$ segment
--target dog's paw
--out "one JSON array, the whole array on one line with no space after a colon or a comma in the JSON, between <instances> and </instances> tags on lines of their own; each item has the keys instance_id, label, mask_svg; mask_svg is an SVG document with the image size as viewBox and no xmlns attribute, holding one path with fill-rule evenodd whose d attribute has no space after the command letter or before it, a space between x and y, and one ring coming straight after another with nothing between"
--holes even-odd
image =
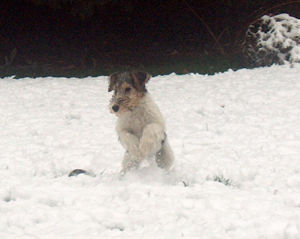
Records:
<instances>
[{"instance_id":1,"label":"dog's paw","mask_svg":"<svg viewBox=\"0 0 300 239\"><path fill-rule=\"evenodd\" d=\"M88 172L84 170L80 169L76 169L72 170L69 174L68 177L77 176L81 174L82 174L86 175L91 176L91 173Z\"/></svg>"}]
</instances>

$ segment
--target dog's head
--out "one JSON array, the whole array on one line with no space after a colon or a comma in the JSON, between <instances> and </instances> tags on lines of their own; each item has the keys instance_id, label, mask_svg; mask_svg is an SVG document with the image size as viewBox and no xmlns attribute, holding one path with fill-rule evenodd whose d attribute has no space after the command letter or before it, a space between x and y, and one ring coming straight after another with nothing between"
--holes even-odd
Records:
<instances>
[{"instance_id":1,"label":"dog's head","mask_svg":"<svg viewBox=\"0 0 300 239\"><path fill-rule=\"evenodd\" d=\"M109 92L114 91L112 98L110 102L110 108L111 112L119 116L123 113L131 111L138 105L140 100L144 95L147 91L145 86L151 77L148 73L144 72L137 72L132 71L128 72L121 72L113 73L109 78L109 85L108 90Z\"/></svg>"}]
</instances>

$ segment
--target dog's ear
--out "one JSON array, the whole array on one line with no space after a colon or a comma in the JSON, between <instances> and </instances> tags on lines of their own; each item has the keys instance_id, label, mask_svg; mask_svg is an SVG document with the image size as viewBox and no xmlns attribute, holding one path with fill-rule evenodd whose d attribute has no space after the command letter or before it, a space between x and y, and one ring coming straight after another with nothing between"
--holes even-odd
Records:
<instances>
[{"instance_id":1,"label":"dog's ear","mask_svg":"<svg viewBox=\"0 0 300 239\"><path fill-rule=\"evenodd\" d=\"M151 76L149 73L145 72L131 72L131 75L133 79L134 85L134 86L138 91L142 92L146 92L146 86L145 88L146 83L150 80Z\"/></svg>"},{"instance_id":2,"label":"dog's ear","mask_svg":"<svg viewBox=\"0 0 300 239\"><path fill-rule=\"evenodd\" d=\"M145 72L137 72L135 73L141 83L142 82L144 84L145 84L150 80L151 76L149 73Z\"/></svg>"},{"instance_id":3,"label":"dog's ear","mask_svg":"<svg viewBox=\"0 0 300 239\"><path fill-rule=\"evenodd\" d=\"M119 72L118 72L111 74L109 77L109 83L108 92L111 92L113 89L119 77Z\"/></svg>"}]
</instances>

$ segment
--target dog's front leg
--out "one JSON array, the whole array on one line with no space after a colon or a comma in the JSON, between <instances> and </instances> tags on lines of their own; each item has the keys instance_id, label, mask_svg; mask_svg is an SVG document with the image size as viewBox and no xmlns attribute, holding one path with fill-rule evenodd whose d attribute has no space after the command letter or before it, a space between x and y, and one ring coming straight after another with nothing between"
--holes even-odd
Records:
<instances>
[{"instance_id":1,"label":"dog's front leg","mask_svg":"<svg viewBox=\"0 0 300 239\"><path fill-rule=\"evenodd\" d=\"M143 131L142 137L141 137L139 145L139 149L141 153L142 158L146 158L152 156L158 151L159 151L162 145L162 142L164 138L164 128L159 124L155 123L151 123L146 126Z\"/></svg>"},{"instance_id":2,"label":"dog's front leg","mask_svg":"<svg viewBox=\"0 0 300 239\"><path fill-rule=\"evenodd\" d=\"M132 168L137 168L139 165L142 159L141 154L139 148L139 141L138 137L137 137L131 133L125 130L122 130L118 131L120 141L122 145L125 149L126 150L122 164L122 169L121 173L124 174L129 170Z\"/></svg>"}]
</instances>

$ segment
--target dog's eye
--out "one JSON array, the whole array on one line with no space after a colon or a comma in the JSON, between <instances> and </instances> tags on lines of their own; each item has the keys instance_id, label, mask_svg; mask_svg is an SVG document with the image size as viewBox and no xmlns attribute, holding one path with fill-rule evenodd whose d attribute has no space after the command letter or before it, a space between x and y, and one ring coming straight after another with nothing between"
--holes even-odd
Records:
<instances>
[{"instance_id":1,"label":"dog's eye","mask_svg":"<svg viewBox=\"0 0 300 239\"><path fill-rule=\"evenodd\" d=\"M132 88L128 87L126 88L125 89L125 93L128 93L132 90L130 89Z\"/></svg>"}]
</instances>

